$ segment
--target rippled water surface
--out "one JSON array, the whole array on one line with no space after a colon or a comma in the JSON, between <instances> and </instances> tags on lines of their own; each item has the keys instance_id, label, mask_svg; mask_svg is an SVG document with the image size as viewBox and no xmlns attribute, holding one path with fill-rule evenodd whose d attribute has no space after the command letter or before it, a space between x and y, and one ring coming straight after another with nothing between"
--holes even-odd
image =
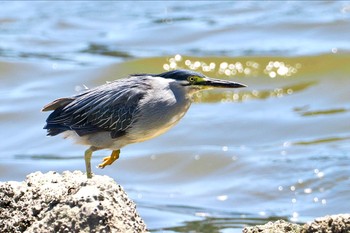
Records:
<instances>
[{"instance_id":1,"label":"rippled water surface","mask_svg":"<svg viewBox=\"0 0 350 233\"><path fill-rule=\"evenodd\" d=\"M195 95L195 102L181 122L167 133L155 139L123 148L120 161L103 170L93 169L96 174L111 176L126 189L129 195L137 204L139 212L152 232L240 232L243 226L264 223L272 219L287 219L301 223L325 214L350 213L350 90L350 2L283 2L273 1L268 2L14 2L2 2L0 9L0 181L23 180L28 173L36 171L84 170L83 153L86 148L59 137L46 137L43 127L47 114L40 112L41 107L56 98L77 93L85 87L93 87L132 73L145 72L157 73L176 68L194 69L212 77L234 80L247 84L248 88L236 90L213 90ZM93 166L97 165L109 151L99 151L93 158Z\"/></svg>"}]
</instances>

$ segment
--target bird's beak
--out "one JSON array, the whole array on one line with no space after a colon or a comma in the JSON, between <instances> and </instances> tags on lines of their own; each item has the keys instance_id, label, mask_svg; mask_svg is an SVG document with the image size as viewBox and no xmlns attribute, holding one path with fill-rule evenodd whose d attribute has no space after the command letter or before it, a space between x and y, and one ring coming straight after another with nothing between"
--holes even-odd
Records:
<instances>
[{"instance_id":1,"label":"bird's beak","mask_svg":"<svg viewBox=\"0 0 350 233\"><path fill-rule=\"evenodd\" d=\"M211 78L205 78L203 82L202 82L198 84L207 87L224 88L238 88L247 87L246 85L239 83L231 81L217 79Z\"/></svg>"}]
</instances>

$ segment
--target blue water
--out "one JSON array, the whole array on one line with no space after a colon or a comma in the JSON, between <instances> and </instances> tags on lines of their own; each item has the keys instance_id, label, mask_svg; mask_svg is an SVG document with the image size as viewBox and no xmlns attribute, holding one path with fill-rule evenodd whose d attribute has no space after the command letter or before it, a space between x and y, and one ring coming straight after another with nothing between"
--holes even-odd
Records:
<instances>
[{"instance_id":1,"label":"blue water","mask_svg":"<svg viewBox=\"0 0 350 233\"><path fill-rule=\"evenodd\" d=\"M37 2L0 2L0 181L23 180L29 172L42 171L84 170L83 153L86 148L59 137L46 137L43 127L47 114L40 112L41 107L56 98L75 94L86 86L93 87L132 73L143 72L157 73L172 68L195 69L210 76L234 80L247 84L248 88L235 91L221 90L206 92L196 96L195 102L181 122L167 133L155 139L123 148L121 157L115 164L102 170L94 169L95 173L112 177L125 188L128 194L137 204L139 212L152 232L241 232L242 226L260 224L275 219L286 219L298 222L304 222L320 216L350 212L349 196L350 190L350 97L349 93L350 1L306 2L255 1L221 2ZM110 151L99 151L93 158L93 166L97 165Z\"/></svg>"}]
</instances>

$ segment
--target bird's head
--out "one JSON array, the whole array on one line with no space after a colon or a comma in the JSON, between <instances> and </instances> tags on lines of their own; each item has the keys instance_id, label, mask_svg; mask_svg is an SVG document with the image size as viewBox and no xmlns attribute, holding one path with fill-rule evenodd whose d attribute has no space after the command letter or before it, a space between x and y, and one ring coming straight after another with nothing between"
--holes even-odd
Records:
<instances>
[{"instance_id":1,"label":"bird's head","mask_svg":"<svg viewBox=\"0 0 350 233\"><path fill-rule=\"evenodd\" d=\"M200 73L188 70L178 69L179 70L174 70L166 72L156 75L156 76L174 80L178 83L183 86L188 87L194 90L198 90L216 88L237 88L246 87L246 85L231 81L224 80L218 79L210 78Z\"/></svg>"}]
</instances>

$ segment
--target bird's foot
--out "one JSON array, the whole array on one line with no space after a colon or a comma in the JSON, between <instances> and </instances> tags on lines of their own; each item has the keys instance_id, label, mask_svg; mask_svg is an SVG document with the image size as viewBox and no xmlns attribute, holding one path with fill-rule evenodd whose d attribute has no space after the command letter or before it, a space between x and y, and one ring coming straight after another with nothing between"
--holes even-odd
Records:
<instances>
[{"instance_id":1,"label":"bird's foot","mask_svg":"<svg viewBox=\"0 0 350 233\"><path fill-rule=\"evenodd\" d=\"M87 174L87 178L90 179L92 178L93 174L90 172L85 173Z\"/></svg>"},{"instance_id":2,"label":"bird's foot","mask_svg":"<svg viewBox=\"0 0 350 233\"><path fill-rule=\"evenodd\" d=\"M114 162L111 158L111 156L108 156L104 158L102 163L98 165L98 169L99 168L103 169L105 166L110 165Z\"/></svg>"},{"instance_id":3,"label":"bird's foot","mask_svg":"<svg viewBox=\"0 0 350 233\"><path fill-rule=\"evenodd\" d=\"M104 158L102 163L98 165L98 169L99 168L103 169L105 166L110 165L119 158L120 150L114 150L111 155Z\"/></svg>"}]
</instances>

